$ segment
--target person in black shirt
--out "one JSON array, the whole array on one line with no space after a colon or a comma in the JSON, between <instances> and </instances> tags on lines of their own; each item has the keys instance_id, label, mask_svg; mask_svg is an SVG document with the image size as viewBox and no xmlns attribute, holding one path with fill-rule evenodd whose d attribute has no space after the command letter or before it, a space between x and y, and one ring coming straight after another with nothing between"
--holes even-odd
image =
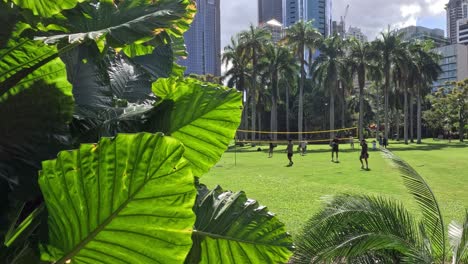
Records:
<instances>
[{"instance_id":1,"label":"person in black shirt","mask_svg":"<svg viewBox=\"0 0 468 264\"><path fill-rule=\"evenodd\" d=\"M364 169L363 158L364 159L366 164L366 168L365 169L368 170L368 158L369 156L368 151L368 147L367 143L364 138L361 142L361 153L360 155L361 169Z\"/></svg>"},{"instance_id":2,"label":"person in black shirt","mask_svg":"<svg viewBox=\"0 0 468 264\"><path fill-rule=\"evenodd\" d=\"M288 140L287 151L287 156L289 161L289 165L287 166L292 166L294 164L292 160L293 154L293 150L294 146L291 139Z\"/></svg>"},{"instance_id":3,"label":"person in black shirt","mask_svg":"<svg viewBox=\"0 0 468 264\"><path fill-rule=\"evenodd\" d=\"M338 158L339 146L339 140L336 136L331 142L330 145L332 148L332 162L336 162L334 160L334 155L336 152L336 160L337 164L339 162Z\"/></svg>"}]
</instances>

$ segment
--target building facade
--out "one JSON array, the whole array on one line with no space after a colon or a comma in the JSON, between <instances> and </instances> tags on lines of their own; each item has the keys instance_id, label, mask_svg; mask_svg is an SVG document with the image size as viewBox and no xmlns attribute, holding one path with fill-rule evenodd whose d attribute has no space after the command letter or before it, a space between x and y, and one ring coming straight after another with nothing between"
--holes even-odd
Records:
<instances>
[{"instance_id":1,"label":"building facade","mask_svg":"<svg viewBox=\"0 0 468 264\"><path fill-rule=\"evenodd\" d=\"M260 25L265 23L273 19L281 23L282 23L283 19L283 7L282 9L283 0L258 0L258 24Z\"/></svg>"},{"instance_id":2,"label":"building facade","mask_svg":"<svg viewBox=\"0 0 468 264\"><path fill-rule=\"evenodd\" d=\"M457 21L457 43L468 45L468 19L464 18L466 19L461 19Z\"/></svg>"},{"instance_id":3,"label":"building facade","mask_svg":"<svg viewBox=\"0 0 468 264\"><path fill-rule=\"evenodd\" d=\"M221 47L220 38L221 34L220 27L220 0L196 0L197 8L197 13L193 22L189 30L184 35L184 37L187 48L188 55L186 59L182 59L178 61L179 63L187 68L185 74L190 74L192 73L201 75L210 74L217 76L221 76Z\"/></svg>"},{"instance_id":4,"label":"building facade","mask_svg":"<svg viewBox=\"0 0 468 264\"><path fill-rule=\"evenodd\" d=\"M283 23L285 27L288 27L300 20L306 20L304 21L314 20L313 24L315 28L317 28L320 33L325 36L329 36L331 32L331 23L332 25L331 17L332 19L331 12L332 4L331 0L283 0Z\"/></svg>"},{"instance_id":5,"label":"building facade","mask_svg":"<svg viewBox=\"0 0 468 264\"><path fill-rule=\"evenodd\" d=\"M452 44L458 43L457 42L457 21L461 19L468 18L468 0L449 0L449 3L445 6L446 11L447 27L447 36L451 43Z\"/></svg>"},{"instance_id":6,"label":"building facade","mask_svg":"<svg viewBox=\"0 0 468 264\"><path fill-rule=\"evenodd\" d=\"M446 82L459 81L468 78L468 46L461 44L453 44L445 46L434 49L435 52L441 55L441 59L439 62L439 64L442 69L442 74L440 74L438 79L433 85L433 90L436 90L441 87L446 86Z\"/></svg>"},{"instance_id":7,"label":"building facade","mask_svg":"<svg viewBox=\"0 0 468 264\"><path fill-rule=\"evenodd\" d=\"M398 33L402 33L402 39L407 41L418 40L432 40L437 47L444 46L450 44L450 39L445 38L443 29L432 29L420 26L407 26L409 27L402 28L398 30Z\"/></svg>"},{"instance_id":8,"label":"building facade","mask_svg":"<svg viewBox=\"0 0 468 264\"><path fill-rule=\"evenodd\" d=\"M284 36L284 28L282 24L278 21L274 19L272 19L268 21L260 24L259 27L267 30L271 33L272 37L272 41L275 43L278 43Z\"/></svg>"},{"instance_id":9,"label":"building facade","mask_svg":"<svg viewBox=\"0 0 468 264\"><path fill-rule=\"evenodd\" d=\"M346 38L353 38L353 37L362 42L367 42L368 40L367 36L365 35L364 34L360 28L356 27L351 27L351 25L346 33Z\"/></svg>"},{"instance_id":10,"label":"building facade","mask_svg":"<svg viewBox=\"0 0 468 264\"><path fill-rule=\"evenodd\" d=\"M335 34L344 37L346 37L345 32L346 34L345 26L343 21L337 22L339 21L332 21L332 29L331 34Z\"/></svg>"}]
</instances>

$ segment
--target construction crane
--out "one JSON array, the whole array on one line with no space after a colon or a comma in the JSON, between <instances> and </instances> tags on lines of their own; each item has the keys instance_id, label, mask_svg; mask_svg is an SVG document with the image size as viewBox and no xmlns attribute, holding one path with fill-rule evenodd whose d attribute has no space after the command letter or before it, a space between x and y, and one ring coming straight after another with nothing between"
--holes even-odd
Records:
<instances>
[{"instance_id":1,"label":"construction crane","mask_svg":"<svg viewBox=\"0 0 468 264\"><path fill-rule=\"evenodd\" d=\"M350 5L348 4L346 7L344 14L344 16L341 16L341 24L343 32L346 32L345 24L349 9Z\"/></svg>"}]
</instances>

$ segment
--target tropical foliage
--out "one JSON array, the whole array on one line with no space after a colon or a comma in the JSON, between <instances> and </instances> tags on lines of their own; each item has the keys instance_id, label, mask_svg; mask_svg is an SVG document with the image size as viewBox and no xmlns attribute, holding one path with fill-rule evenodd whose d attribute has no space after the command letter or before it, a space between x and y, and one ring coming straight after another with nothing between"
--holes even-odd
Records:
<instances>
[{"instance_id":1,"label":"tropical foliage","mask_svg":"<svg viewBox=\"0 0 468 264\"><path fill-rule=\"evenodd\" d=\"M263 207L239 194L234 205L216 202L232 195L218 188L211 194L212 204L205 197L206 191L194 180L203 175L219 160L238 127L242 110L241 95L236 90L182 76L183 69L175 63L176 57L186 55L182 35L189 27L195 12L195 6L189 0L165 1L25 1L0 1L1 18L5 26L1 31L0 64L0 114L3 119L0 158L0 217L0 263L171 263L217 261L224 257L215 252L229 252L232 259L243 259L267 263L286 262L291 254L292 242L282 223ZM265 237L265 231L276 230L275 236ZM221 231L215 226L225 226ZM245 212L245 218L237 217Z\"/></svg>"},{"instance_id":2,"label":"tropical foliage","mask_svg":"<svg viewBox=\"0 0 468 264\"><path fill-rule=\"evenodd\" d=\"M450 247L453 251L452 263L464 263L468 261L466 234L468 230L467 218L460 224L454 222L448 228L448 235L451 245L447 244L447 232L436 197L424 179L407 163L385 149L384 154L401 174L406 187L420 208L419 215L411 212L401 203L384 197L376 197L360 195L340 195L326 199L325 207L308 221L304 230L298 239L297 248L293 257L294 263L348 262L353 263L444 263L448 259Z\"/></svg>"},{"instance_id":3,"label":"tropical foliage","mask_svg":"<svg viewBox=\"0 0 468 264\"><path fill-rule=\"evenodd\" d=\"M431 42L413 42L403 41L401 35L391 30L384 32L375 41L363 43L355 39L342 39L339 35L323 36L313 27L311 22L300 21L285 30L284 38L278 42L268 41L263 28L251 29L239 33L226 48L222 58L227 68L224 78L228 85L246 93L244 105L253 109L244 112L242 126L243 130L254 131L266 126L273 132L269 137L275 139L279 136L286 140L287 135L273 133L277 131L296 131L300 140L304 130L329 130L353 127L358 127L360 137L378 136L399 138L402 134L406 144L413 141L416 133L418 143L432 132L427 122L423 122L422 112L430 109L424 99L441 71L438 65L439 56L435 53ZM281 74L284 69L273 52L275 50L289 50L296 59L288 63L294 66L285 73ZM246 141L248 135L239 132L238 137ZM254 144L259 138L255 138L253 131L250 137ZM378 131L371 131L370 126L379 127ZM278 89L268 89L278 83ZM253 49L256 55L255 62L252 57ZM316 98L315 94L322 94L321 98ZM329 110L324 112L324 108L328 106ZM255 36L257 40L251 40Z\"/></svg>"}]
</instances>

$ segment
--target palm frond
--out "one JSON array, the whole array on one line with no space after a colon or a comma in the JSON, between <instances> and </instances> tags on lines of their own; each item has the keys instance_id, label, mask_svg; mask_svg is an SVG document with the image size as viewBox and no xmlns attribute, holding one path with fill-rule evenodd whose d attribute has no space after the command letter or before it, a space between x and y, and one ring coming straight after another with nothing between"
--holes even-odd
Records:
<instances>
[{"instance_id":1,"label":"palm frond","mask_svg":"<svg viewBox=\"0 0 468 264\"><path fill-rule=\"evenodd\" d=\"M309 220L296 245L297 249L293 258L295 263L314 263L323 261L350 260L354 258L368 258L377 253L387 255L391 252L397 258L402 261L406 259L411 260L415 263L428 263L426 259L431 259L430 253L425 249L415 220L401 204L381 197L339 195L329 200L324 209Z\"/></svg>"},{"instance_id":2,"label":"palm frond","mask_svg":"<svg viewBox=\"0 0 468 264\"><path fill-rule=\"evenodd\" d=\"M468 263L468 210L465 214L465 219L462 225L453 221L448 228L448 236L450 243L452 247L453 259L452 264L464 263Z\"/></svg>"},{"instance_id":3,"label":"palm frond","mask_svg":"<svg viewBox=\"0 0 468 264\"><path fill-rule=\"evenodd\" d=\"M388 150L383 150L383 156L387 159L399 170L405 185L409 192L417 202L422 211L423 217L423 222L435 254L438 258L445 259L445 232L443 220L441 213L440 208L433 192L423 177L406 162Z\"/></svg>"}]
</instances>

